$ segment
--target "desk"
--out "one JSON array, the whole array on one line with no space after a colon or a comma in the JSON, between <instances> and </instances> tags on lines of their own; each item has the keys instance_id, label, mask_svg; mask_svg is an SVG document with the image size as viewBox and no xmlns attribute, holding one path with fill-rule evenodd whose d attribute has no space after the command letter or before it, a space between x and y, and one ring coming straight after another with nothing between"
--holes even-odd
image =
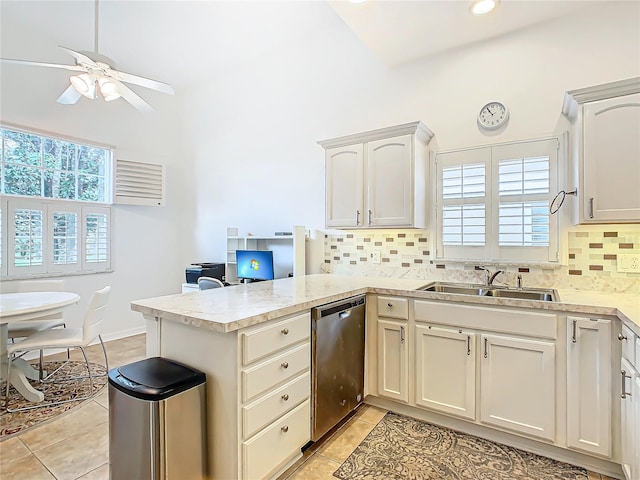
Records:
<instances>
[{"instance_id":1,"label":"desk","mask_svg":"<svg viewBox=\"0 0 640 480\"><path fill-rule=\"evenodd\" d=\"M41 319L60 312L65 308L80 301L79 295L69 292L25 292L21 293L0 294L0 379L6 379L8 368L8 358L7 351L8 331L7 324L16 322ZM21 394L28 400L34 402L41 402L45 396L39 391L33 388L26 379L38 380L38 371L34 370L23 358L17 358L12 365L10 382L16 389Z\"/></svg>"}]
</instances>

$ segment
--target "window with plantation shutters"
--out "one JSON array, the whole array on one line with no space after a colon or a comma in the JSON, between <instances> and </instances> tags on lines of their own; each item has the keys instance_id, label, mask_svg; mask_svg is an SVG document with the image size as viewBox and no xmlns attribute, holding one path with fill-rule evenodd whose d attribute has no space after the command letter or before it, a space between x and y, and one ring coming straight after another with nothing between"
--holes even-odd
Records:
<instances>
[{"instance_id":1,"label":"window with plantation shutters","mask_svg":"<svg viewBox=\"0 0 640 480\"><path fill-rule=\"evenodd\" d=\"M113 179L112 148L34 132L11 126L1 125L0 131L0 227L2 234L0 241L0 278L9 278L102 272L111 270L111 230L110 226Z\"/></svg>"},{"instance_id":2,"label":"window with plantation shutters","mask_svg":"<svg viewBox=\"0 0 640 480\"><path fill-rule=\"evenodd\" d=\"M2 240L0 257L2 261L0 267L1 277L17 277L38 274L56 274L109 271L111 267L110 238L110 208L74 202L50 200L45 201L25 198L9 198L3 197L0 202L0 224L3 233L7 232L7 241Z\"/></svg>"},{"instance_id":3,"label":"window with plantation shutters","mask_svg":"<svg viewBox=\"0 0 640 480\"><path fill-rule=\"evenodd\" d=\"M560 140L553 138L498 145L436 154L437 190L436 212L437 226L436 258L442 259L490 261L553 262L558 261L557 226L549 213L550 195L557 190L557 158Z\"/></svg>"}]
</instances>

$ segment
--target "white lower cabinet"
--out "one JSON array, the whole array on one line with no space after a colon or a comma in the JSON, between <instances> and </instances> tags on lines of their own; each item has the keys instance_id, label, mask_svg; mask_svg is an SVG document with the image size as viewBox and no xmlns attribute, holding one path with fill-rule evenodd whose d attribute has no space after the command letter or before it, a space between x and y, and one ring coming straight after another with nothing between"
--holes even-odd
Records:
<instances>
[{"instance_id":1,"label":"white lower cabinet","mask_svg":"<svg viewBox=\"0 0 640 480\"><path fill-rule=\"evenodd\" d=\"M608 457L611 456L612 415L611 386L611 324L610 320L567 317L567 445L572 448Z\"/></svg>"},{"instance_id":2,"label":"white lower cabinet","mask_svg":"<svg viewBox=\"0 0 640 480\"><path fill-rule=\"evenodd\" d=\"M378 364L378 395L392 399L407 402L409 398L408 389L408 355L407 322L378 319L378 353L379 357Z\"/></svg>"},{"instance_id":3,"label":"white lower cabinet","mask_svg":"<svg viewBox=\"0 0 640 480\"><path fill-rule=\"evenodd\" d=\"M555 345L550 342L485 334L481 336L482 358L480 372L481 398L480 419L482 423L493 425L551 441L555 440Z\"/></svg>"},{"instance_id":4,"label":"white lower cabinet","mask_svg":"<svg viewBox=\"0 0 640 480\"><path fill-rule=\"evenodd\" d=\"M622 443L621 459L622 469L627 480L640 480L640 337L623 324L618 338L622 343L622 357L620 367L620 410L621 415L620 420Z\"/></svg>"},{"instance_id":5,"label":"white lower cabinet","mask_svg":"<svg viewBox=\"0 0 640 480\"><path fill-rule=\"evenodd\" d=\"M310 314L306 312L276 321L242 330L239 336L240 356L243 366L239 375L241 434L241 478L245 480L264 479L281 470L286 464L300 455L301 449L310 439Z\"/></svg>"},{"instance_id":6,"label":"white lower cabinet","mask_svg":"<svg viewBox=\"0 0 640 480\"><path fill-rule=\"evenodd\" d=\"M416 404L441 412L475 420L476 391L475 387L476 351L476 336L474 332L422 325L417 325L415 329L416 353Z\"/></svg>"}]
</instances>

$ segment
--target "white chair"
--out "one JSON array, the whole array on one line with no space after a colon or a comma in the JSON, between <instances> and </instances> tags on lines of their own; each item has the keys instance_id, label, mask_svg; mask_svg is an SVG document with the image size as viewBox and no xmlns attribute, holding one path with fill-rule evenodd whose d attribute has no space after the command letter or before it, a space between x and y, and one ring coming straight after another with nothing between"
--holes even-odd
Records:
<instances>
[{"instance_id":1,"label":"white chair","mask_svg":"<svg viewBox=\"0 0 640 480\"><path fill-rule=\"evenodd\" d=\"M61 326L65 326L62 312L45 317L45 318L36 320L19 322L8 325L8 338L12 340L19 338L26 337L36 332ZM22 281L18 283L17 290L18 293L27 292L50 291L62 291L64 287L64 280L37 280L35 281Z\"/></svg>"},{"instance_id":2,"label":"white chair","mask_svg":"<svg viewBox=\"0 0 640 480\"><path fill-rule=\"evenodd\" d=\"M17 322L7 326L8 337L14 344L16 339L27 337L37 332L59 327L67 327L61 312L36 320ZM17 289L17 293L29 292L62 291L64 287L64 281L59 279L49 279L45 280L30 280L18 282ZM39 379L43 380L43 371L42 367L43 357L43 350L40 350L39 357ZM67 351L67 359L69 359L69 351Z\"/></svg>"},{"instance_id":3,"label":"white chair","mask_svg":"<svg viewBox=\"0 0 640 480\"><path fill-rule=\"evenodd\" d=\"M81 328L53 329L35 332L24 340L9 346L7 350L9 357L7 378L10 378L12 360L16 358L18 352L23 352L53 348L79 348L83 354L87 367L90 383L91 393L87 396L69 400L46 403L13 410L8 409L9 382L7 382L6 395L7 412L13 412L46 406L50 406L68 402L89 399L93 394L93 377L85 348L97 338L101 344L105 360L105 365L108 373L108 360L106 350L101 335L105 311L111 287L109 286L95 292L91 300ZM63 380L71 380L87 378L86 376Z\"/></svg>"},{"instance_id":4,"label":"white chair","mask_svg":"<svg viewBox=\"0 0 640 480\"><path fill-rule=\"evenodd\" d=\"M199 277L197 282L198 284L199 290L204 290L216 288L224 287L224 284L219 280L215 278L202 276L203 277Z\"/></svg>"}]
</instances>

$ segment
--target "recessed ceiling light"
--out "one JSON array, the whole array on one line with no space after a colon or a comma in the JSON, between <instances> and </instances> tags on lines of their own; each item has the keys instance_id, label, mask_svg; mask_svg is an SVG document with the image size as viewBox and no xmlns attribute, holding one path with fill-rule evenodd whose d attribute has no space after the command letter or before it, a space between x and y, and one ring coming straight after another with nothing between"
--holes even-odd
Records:
<instances>
[{"instance_id":1,"label":"recessed ceiling light","mask_svg":"<svg viewBox=\"0 0 640 480\"><path fill-rule=\"evenodd\" d=\"M349 0L349 3L356 4L361 4L366 2L366 0Z\"/></svg>"},{"instance_id":2,"label":"recessed ceiling light","mask_svg":"<svg viewBox=\"0 0 640 480\"><path fill-rule=\"evenodd\" d=\"M489 13L497 7L500 0L475 0L472 4L470 8L470 12L475 15L483 15Z\"/></svg>"}]
</instances>

